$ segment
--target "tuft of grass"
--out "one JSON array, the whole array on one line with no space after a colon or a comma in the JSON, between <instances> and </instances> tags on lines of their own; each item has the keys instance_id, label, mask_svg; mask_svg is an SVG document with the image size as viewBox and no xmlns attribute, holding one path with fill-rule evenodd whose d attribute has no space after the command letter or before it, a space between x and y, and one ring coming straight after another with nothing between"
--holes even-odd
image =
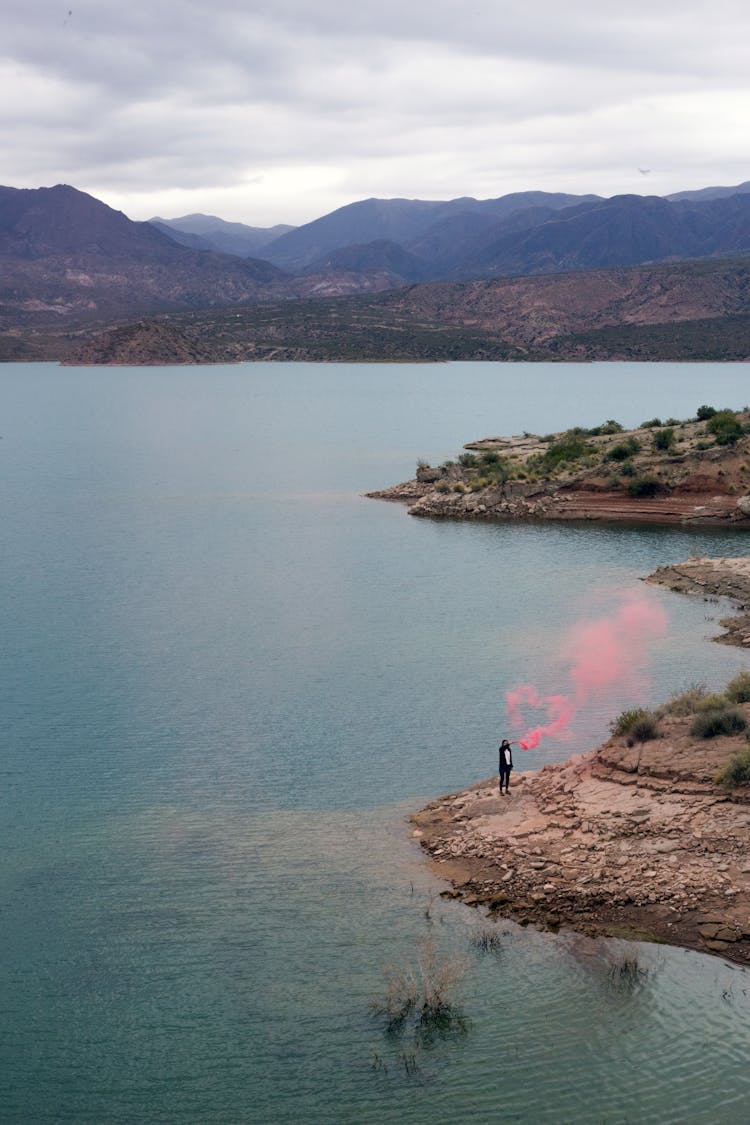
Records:
<instances>
[{"instance_id":1,"label":"tuft of grass","mask_svg":"<svg viewBox=\"0 0 750 1125\"><path fill-rule=\"evenodd\" d=\"M690 728L690 733L697 737L707 739L723 735L741 734L747 727L747 719L742 711L735 707L724 707L697 713Z\"/></svg>"},{"instance_id":2,"label":"tuft of grass","mask_svg":"<svg viewBox=\"0 0 750 1125\"><path fill-rule=\"evenodd\" d=\"M729 681L725 690L727 698L733 703L737 703L750 702L750 672L742 671L737 674L733 679Z\"/></svg>"},{"instance_id":3,"label":"tuft of grass","mask_svg":"<svg viewBox=\"0 0 750 1125\"><path fill-rule=\"evenodd\" d=\"M625 955L622 959L611 966L607 974L610 985L620 991L633 991L648 974L648 970L641 967L636 956Z\"/></svg>"},{"instance_id":4,"label":"tuft of grass","mask_svg":"<svg viewBox=\"0 0 750 1125\"><path fill-rule=\"evenodd\" d=\"M681 693L674 696L666 706L666 712L678 717L687 717L700 709L700 705L707 695L707 691L704 685L694 684Z\"/></svg>"},{"instance_id":5,"label":"tuft of grass","mask_svg":"<svg viewBox=\"0 0 750 1125\"><path fill-rule=\"evenodd\" d=\"M656 715L650 712L646 712L631 725L628 733L629 741L636 742L646 742L657 738L661 735Z\"/></svg>"},{"instance_id":6,"label":"tuft of grass","mask_svg":"<svg viewBox=\"0 0 750 1125\"><path fill-rule=\"evenodd\" d=\"M715 778L716 783L728 788L733 788L738 785L745 785L750 784L750 746L732 756L725 768Z\"/></svg>"},{"instance_id":7,"label":"tuft of grass","mask_svg":"<svg viewBox=\"0 0 750 1125\"><path fill-rule=\"evenodd\" d=\"M484 929L476 933L471 936L471 944L473 948L483 953L494 952L501 952L502 946L501 936L496 930Z\"/></svg>"},{"instance_id":8,"label":"tuft of grass","mask_svg":"<svg viewBox=\"0 0 750 1125\"><path fill-rule=\"evenodd\" d=\"M722 693L711 693L705 695L702 699L698 701L695 707L695 711L699 713L724 709L729 704L729 700L726 694Z\"/></svg>"},{"instance_id":9,"label":"tuft of grass","mask_svg":"<svg viewBox=\"0 0 750 1125\"><path fill-rule=\"evenodd\" d=\"M402 966L387 966L384 972L386 990L383 998L372 1003L372 1010L387 1017L387 1032L401 1032L408 1024L415 1034L452 1031L460 1028L465 1021L454 999L454 992L463 980L468 970L468 964L459 956L440 956L433 935L427 935L418 945L415 961Z\"/></svg>"}]
</instances>

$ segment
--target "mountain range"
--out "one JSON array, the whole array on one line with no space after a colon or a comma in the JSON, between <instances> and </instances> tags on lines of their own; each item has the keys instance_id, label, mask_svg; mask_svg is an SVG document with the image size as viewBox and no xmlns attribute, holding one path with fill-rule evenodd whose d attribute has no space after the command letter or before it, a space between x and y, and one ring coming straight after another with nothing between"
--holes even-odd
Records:
<instances>
[{"instance_id":1,"label":"mountain range","mask_svg":"<svg viewBox=\"0 0 750 1125\"><path fill-rule=\"evenodd\" d=\"M0 358L35 357L51 335L87 331L95 324L188 310L218 309L252 304L319 300L414 287L412 307L419 307L418 294L426 283L451 285L505 278L548 275L571 279L565 292L594 284L578 275L595 269L602 289L602 271L653 263L750 256L750 181L733 187L713 187L666 197L626 195L609 198L532 191L482 201L466 197L448 201L369 199L347 205L300 227L256 228L201 214L136 223L95 198L67 185L34 189L0 188ZM745 311L736 291L727 312L737 316ZM701 310L700 301L691 315L718 316L716 307Z\"/></svg>"}]
</instances>

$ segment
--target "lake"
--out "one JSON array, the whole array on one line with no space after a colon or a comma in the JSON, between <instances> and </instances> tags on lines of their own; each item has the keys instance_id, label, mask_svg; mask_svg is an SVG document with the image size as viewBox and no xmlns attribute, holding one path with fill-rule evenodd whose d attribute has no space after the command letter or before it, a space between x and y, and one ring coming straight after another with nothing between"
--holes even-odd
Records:
<instances>
[{"instance_id":1,"label":"lake","mask_svg":"<svg viewBox=\"0 0 750 1125\"><path fill-rule=\"evenodd\" d=\"M738 530L427 521L361 494L412 477L418 457L437 464L480 437L619 421L628 428L654 416L688 418L703 403L740 409L747 399L749 364L451 364L441 365L250 364L196 368L62 368L49 363L1 367L3 784L0 790L2 953L0 960L0 1120L6 1123L242 1125L246 1123L669 1122L731 1125L748 1120L749 974L718 959L667 947L546 934L501 922L497 949L480 948L491 923L476 910L443 900L410 835L407 816L433 797L493 774L507 688L531 681L546 693L567 689L566 638L577 622L608 613L656 567L697 554L745 555L750 539ZM718 687L750 662L747 653L711 643L724 607L645 587L668 613L669 633L653 646L645 702L655 704L692 683ZM465 1025L427 1038L387 1031L371 1005L383 996L388 965L409 967L428 936L443 957L464 959L468 971L458 995ZM635 703L624 691L580 709L570 742L545 741L522 762L531 769L599 744L615 714ZM623 988L614 972L624 957L637 959L638 977Z\"/></svg>"}]
</instances>

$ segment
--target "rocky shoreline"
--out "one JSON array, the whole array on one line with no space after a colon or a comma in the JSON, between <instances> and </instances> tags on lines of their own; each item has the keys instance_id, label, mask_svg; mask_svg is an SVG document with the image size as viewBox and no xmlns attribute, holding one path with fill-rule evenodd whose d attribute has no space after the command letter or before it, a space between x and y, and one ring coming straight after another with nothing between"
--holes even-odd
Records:
<instances>
[{"instance_id":1,"label":"rocky shoreline","mask_svg":"<svg viewBox=\"0 0 750 1125\"><path fill-rule=\"evenodd\" d=\"M597 749L535 772L513 773L510 795L499 795L496 778L439 798L413 816L413 835L428 854L435 872L452 885L443 895L489 911L490 915L554 930L565 926L585 933L665 942L720 955L742 964L750 964L750 783L728 788L717 779L738 752L748 751L746 731L702 739L693 732L695 717L712 701L696 689L653 713L658 729L642 742L624 731ZM750 603L750 558L696 559L660 569L647 579L677 590ZM722 621L729 633L718 640L750 646L750 614ZM734 706L750 720L750 702Z\"/></svg>"},{"instance_id":2,"label":"rocky shoreline","mask_svg":"<svg viewBox=\"0 0 750 1125\"><path fill-rule=\"evenodd\" d=\"M680 563L659 568L645 580L654 584L666 586L672 591L700 595L706 598L727 598L736 603L739 615L721 619L720 624L727 632L714 638L717 642L744 647L750 647L750 557L707 558L695 557Z\"/></svg>"},{"instance_id":3,"label":"rocky shoreline","mask_svg":"<svg viewBox=\"0 0 750 1125\"><path fill-rule=\"evenodd\" d=\"M413 480L366 494L372 498L405 502L412 516L469 520L538 519L614 521L679 525L728 524L750 527L750 412L719 412L726 423L735 427L731 442L712 432L713 417L661 425L657 418L630 432L611 421L593 430L574 430L542 437L533 434L487 438L468 443L457 460L438 466L420 464Z\"/></svg>"}]
</instances>

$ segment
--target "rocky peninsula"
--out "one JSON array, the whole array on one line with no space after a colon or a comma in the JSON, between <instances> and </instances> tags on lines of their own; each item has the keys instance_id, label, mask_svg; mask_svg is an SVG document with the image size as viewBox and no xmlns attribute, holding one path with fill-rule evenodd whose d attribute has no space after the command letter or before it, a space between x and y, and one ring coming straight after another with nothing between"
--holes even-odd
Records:
<instances>
[{"instance_id":1,"label":"rocky peninsula","mask_svg":"<svg viewBox=\"0 0 750 1125\"><path fill-rule=\"evenodd\" d=\"M592 934L658 940L717 954L750 965L750 673L740 673L721 694L694 688L652 712L625 712L613 725L613 735L602 747L539 771L514 774L510 795L500 796L495 778L434 801L413 817L413 835L428 853L435 871L452 884L443 894L541 928L569 927ZM714 559L698 558L658 570L649 580L682 591L750 603L750 557ZM750 644L750 615L722 620L729 633L716 639L745 646Z\"/></svg>"},{"instance_id":2,"label":"rocky peninsula","mask_svg":"<svg viewBox=\"0 0 750 1125\"><path fill-rule=\"evenodd\" d=\"M703 405L693 420L653 419L628 432L613 419L593 429L579 428L543 436L528 433L513 437L491 437L468 443L459 458L434 467L420 462L415 479L368 495L373 498L406 502L410 515L459 519L534 519L609 520L671 524L736 524L750 527L750 411L722 410Z\"/></svg>"}]
</instances>

